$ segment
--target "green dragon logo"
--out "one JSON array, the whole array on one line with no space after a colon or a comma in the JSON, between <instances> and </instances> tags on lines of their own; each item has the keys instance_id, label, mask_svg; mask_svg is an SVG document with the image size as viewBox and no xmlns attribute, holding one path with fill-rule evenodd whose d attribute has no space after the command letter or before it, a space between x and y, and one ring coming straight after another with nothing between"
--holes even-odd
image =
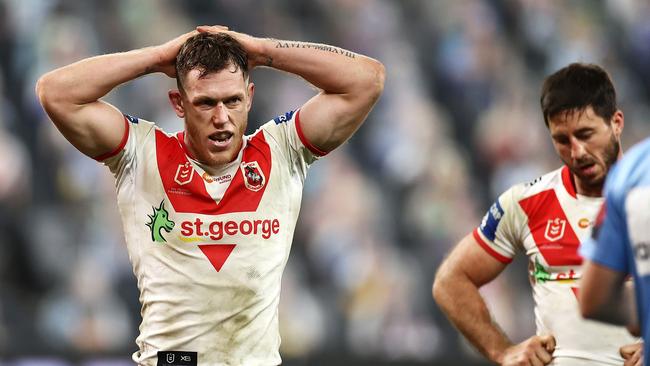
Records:
<instances>
[{"instance_id":1,"label":"green dragon logo","mask_svg":"<svg viewBox=\"0 0 650 366\"><path fill-rule=\"evenodd\" d=\"M161 201L159 208L152 207L153 211L153 215L147 215L151 221L145 224L150 228L152 240L156 242L166 242L166 239L162 236L161 231L164 230L168 233L174 228L175 223L168 218L169 214L167 210L164 207L164 201Z\"/></svg>"},{"instance_id":2,"label":"green dragon logo","mask_svg":"<svg viewBox=\"0 0 650 366\"><path fill-rule=\"evenodd\" d=\"M536 281L536 282L540 282L543 283L549 280L550 280L551 276L550 274L543 265L539 262L537 258L535 258L535 264L534 273L533 275Z\"/></svg>"}]
</instances>

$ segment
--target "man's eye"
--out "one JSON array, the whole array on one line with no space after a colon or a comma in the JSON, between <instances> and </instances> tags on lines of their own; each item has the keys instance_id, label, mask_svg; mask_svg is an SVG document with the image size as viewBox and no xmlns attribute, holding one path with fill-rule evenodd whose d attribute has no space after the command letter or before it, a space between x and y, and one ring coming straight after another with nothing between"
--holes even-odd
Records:
<instances>
[{"instance_id":1,"label":"man's eye","mask_svg":"<svg viewBox=\"0 0 650 366\"><path fill-rule=\"evenodd\" d=\"M225 104L231 105L235 105L239 103L241 100L241 98L237 97L235 98L231 98L226 101Z\"/></svg>"},{"instance_id":2,"label":"man's eye","mask_svg":"<svg viewBox=\"0 0 650 366\"><path fill-rule=\"evenodd\" d=\"M584 132L579 135L578 138L581 139L589 139L593 134L592 130L587 132Z\"/></svg>"},{"instance_id":3,"label":"man's eye","mask_svg":"<svg viewBox=\"0 0 650 366\"><path fill-rule=\"evenodd\" d=\"M569 140L565 138L556 138L555 140L557 144L563 145L567 145L569 142Z\"/></svg>"}]
</instances>

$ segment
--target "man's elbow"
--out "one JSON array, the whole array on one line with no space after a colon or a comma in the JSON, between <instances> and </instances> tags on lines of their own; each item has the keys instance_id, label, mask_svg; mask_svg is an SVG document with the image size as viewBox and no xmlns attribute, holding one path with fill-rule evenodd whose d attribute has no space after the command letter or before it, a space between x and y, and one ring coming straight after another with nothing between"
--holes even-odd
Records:
<instances>
[{"instance_id":1,"label":"man's elbow","mask_svg":"<svg viewBox=\"0 0 650 366\"><path fill-rule=\"evenodd\" d=\"M598 320L602 320L602 311L604 306L605 305L596 300L600 297L594 297L592 293L593 289L583 287L578 290L578 297L579 309L581 314L583 318L588 319Z\"/></svg>"},{"instance_id":2,"label":"man's elbow","mask_svg":"<svg viewBox=\"0 0 650 366\"><path fill-rule=\"evenodd\" d=\"M436 273L434 279L432 289L432 295L436 303L441 304L448 297L449 287L452 281L450 280L448 272L443 268Z\"/></svg>"},{"instance_id":3,"label":"man's elbow","mask_svg":"<svg viewBox=\"0 0 650 366\"><path fill-rule=\"evenodd\" d=\"M386 74L385 66L380 62L373 59L371 68L372 70L372 74L368 81L368 85L366 90L370 92L373 100L377 100L381 95L384 89Z\"/></svg>"},{"instance_id":4,"label":"man's elbow","mask_svg":"<svg viewBox=\"0 0 650 366\"><path fill-rule=\"evenodd\" d=\"M349 85L346 94L350 97L362 102L364 104L374 105L381 95L384 89L386 74L385 66L380 62L374 59L367 59L367 61L356 70L355 77Z\"/></svg>"},{"instance_id":5,"label":"man's elbow","mask_svg":"<svg viewBox=\"0 0 650 366\"><path fill-rule=\"evenodd\" d=\"M376 60L375 71L375 81L374 86L378 96L379 95L383 92L384 88L385 81L386 75L386 71L385 67L381 62L377 61Z\"/></svg>"},{"instance_id":6,"label":"man's elbow","mask_svg":"<svg viewBox=\"0 0 650 366\"><path fill-rule=\"evenodd\" d=\"M587 301L583 300L581 295L581 297L579 300L579 306L580 312L583 318L590 319L595 319L597 314L595 307Z\"/></svg>"},{"instance_id":7,"label":"man's elbow","mask_svg":"<svg viewBox=\"0 0 650 366\"><path fill-rule=\"evenodd\" d=\"M41 105L47 110L49 106L53 105L56 100L57 94L55 90L55 82L52 77L49 73L40 77L37 82L35 88L35 92Z\"/></svg>"}]
</instances>

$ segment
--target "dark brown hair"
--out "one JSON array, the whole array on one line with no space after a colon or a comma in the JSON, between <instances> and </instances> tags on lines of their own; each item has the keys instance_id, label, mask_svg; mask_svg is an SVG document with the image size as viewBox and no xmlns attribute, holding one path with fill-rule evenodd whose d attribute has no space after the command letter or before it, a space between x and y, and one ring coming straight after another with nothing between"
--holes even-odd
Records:
<instances>
[{"instance_id":1,"label":"dark brown hair","mask_svg":"<svg viewBox=\"0 0 650 366\"><path fill-rule=\"evenodd\" d=\"M617 109L615 88L607 72L599 66L593 64L573 63L549 75L544 81L540 101L545 123L548 128L550 119L562 113L580 112L591 106L595 113L609 124L612 117Z\"/></svg>"},{"instance_id":2,"label":"dark brown hair","mask_svg":"<svg viewBox=\"0 0 650 366\"><path fill-rule=\"evenodd\" d=\"M183 91L183 80L190 71L194 69L199 69L201 77L211 73L218 72L232 65L241 70L245 79L248 75L248 55L239 42L231 36L224 33L215 34L209 33L201 33L186 40L180 49L175 62L177 84L179 89Z\"/></svg>"}]
</instances>

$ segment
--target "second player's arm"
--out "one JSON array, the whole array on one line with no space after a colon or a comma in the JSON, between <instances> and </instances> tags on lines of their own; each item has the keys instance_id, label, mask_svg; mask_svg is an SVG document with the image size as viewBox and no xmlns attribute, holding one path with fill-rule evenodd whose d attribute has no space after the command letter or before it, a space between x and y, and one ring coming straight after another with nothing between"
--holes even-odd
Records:
<instances>
[{"instance_id":1,"label":"second player's arm","mask_svg":"<svg viewBox=\"0 0 650 366\"><path fill-rule=\"evenodd\" d=\"M243 44L248 53L250 67L266 66L298 75L319 89L319 93L302 106L300 113L301 129L309 142L325 152L330 151L344 142L357 130L368 114L383 91L385 75L384 66L377 60L336 47L322 44L303 42L256 38L240 33L227 31ZM223 29L216 27L198 27L199 31L222 33Z\"/></svg>"},{"instance_id":2,"label":"second player's arm","mask_svg":"<svg viewBox=\"0 0 650 366\"><path fill-rule=\"evenodd\" d=\"M638 336L638 331L639 327L638 323L633 283L629 281L625 281L626 274L614 270L608 267L586 259L584 267L584 272L580 284L579 299L581 313L585 317L617 325L623 325L628 327L632 333Z\"/></svg>"},{"instance_id":3,"label":"second player's arm","mask_svg":"<svg viewBox=\"0 0 650 366\"><path fill-rule=\"evenodd\" d=\"M440 307L450 320L477 349L490 360L499 364L528 364L529 360L536 359L545 364L551 361L551 354L554 347L554 341L551 336L539 337L535 336L517 345L513 344L493 320L484 300L479 291L480 287L493 280L505 269L506 265L492 257L477 243L475 238L471 234L464 237L439 268L434 282L433 293L434 298ZM517 363L520 359L525 363Z\"/></svg>"}]
</instances>

